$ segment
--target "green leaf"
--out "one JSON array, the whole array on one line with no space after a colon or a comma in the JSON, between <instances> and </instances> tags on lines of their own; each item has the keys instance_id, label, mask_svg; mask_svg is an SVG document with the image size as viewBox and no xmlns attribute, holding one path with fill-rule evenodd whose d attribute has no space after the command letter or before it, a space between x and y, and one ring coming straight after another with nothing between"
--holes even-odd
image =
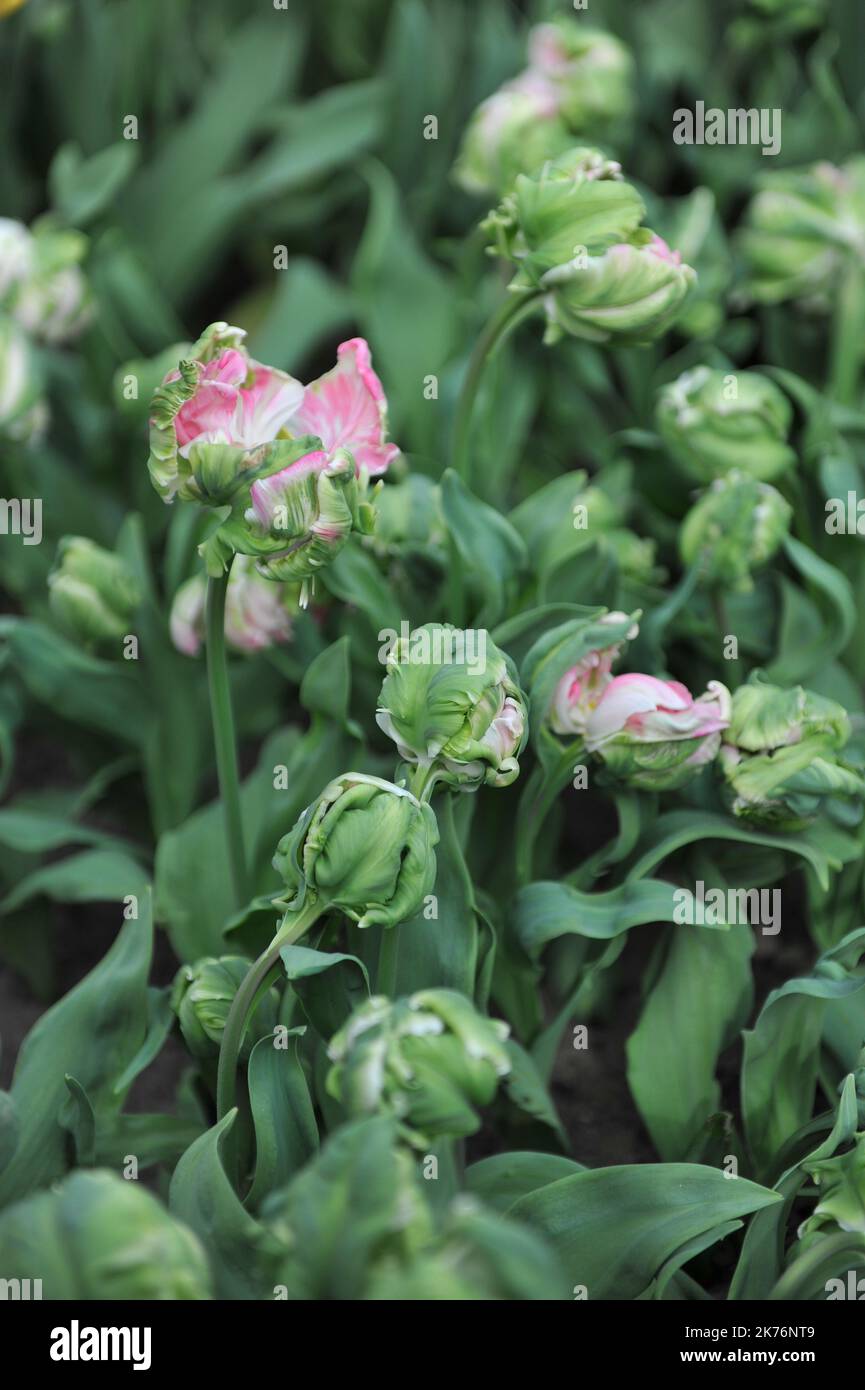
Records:
<instances>
[{"instance_id":1,"label":"green leaf","mask_svg":"<svg viewBox=\"0 0 865 1390\"><path fill-rule=\"evenodd\" d=\"M712 1233L719 1239L729 1228L728 1223L780 1200L776 1193L742 1178L730 1182L720 1170L698 1165L676 1163L617 1166L583 1172L553 1182L515 1202L508 1213L544 1234L562 1261L571 1284L585 1286L590 1300L608 1299L633 1300L647 1292L671 1257L697 1238Z\"/></svg>"},{"instance_id":2,"label":"green leaf","mask_svg":"<svg viewBox=\"0 0 865 1390\"><path fill-rule=\"evenodd\" d=\"M504 1213L519 1199L565 1177L588 1170L582 1165L564 1156L544 1153L514 1151L495 1155L468 1166L466 1173L466 1187L470 1193L491 1208Z\"/></svg>"},{"instance_id":3,"label":"green leaf","mask_svg":"<svg viewBox=\"0 0 865 1390\"><path fill-rule=\"evenodd\" d=\"M300 702L308 711L324 715L340 727L346 729L356 737L362 737L362 732L357 724L349 719L349 705L351 690L350 639L344 635L319 654L308 667L300 687Z\"/></svg>"},{"instance_id":4,"label":"green leaf","mask_svg":"<svg viewBox=\"0 0 865 1390\"><path fill-rule=\"evenodd\" d=\"M115 901L120 903L128 896L141 897L148 881L145 871L138 862L120 850L92 849L40 868L23 878L0 904L0 912L10 913L41 894L61 902Z\"/></svg>"},{"instance_id":5,"label":"green leaf","mask_svg":"<svg viewBox=\"0 0 865 1390\"><path fill-rule=\"evenodd\" d=\"M634 860L628 870L627 879L633 881L649 873L671 854L686 846L702 840L718 840L739 842L749 846L757 845L786 851L803 859L813 870L821 887L828 887L830 868L840 868L842 861L829 854L816 837L812 840L806 830L795 835L769 834L714 813L688 809L666 813L658 817L649 831L640 839Z\"/></svg>"},{"instance_id":6,"label":"green leaf","mask_svg":"<svg viewBox=\"0 0 865 1390\"><path fill-rule=\"evenodd\" d=\"M865 928L861 928L821 956L809 976L789 980L769 994L752 1030L744 1034L744 1053L741 1077L742 1111L747 1141L758 1171L766 1173L780 1147L811 1118L825 1015L836 1001L841 1001L865 987L865 974L852 973L865 949Z\"/></svg>"},{"instance_id":7,"label":"green leaf","mask_svg":"<svg viewBox=\"0 0 865 1390\"><path fill-rule=\"evenodd\" d=\"M569 935L583 936L598 940L610 940L637 925L675 921L679 888L674 884L652 879L640 879L605 892L584 893L565 883L544 881L529 884L518 893L515 906L515 924L521 943L531 956L537 956L550 941Z\"/></svg>"},{"instance_id":8,"label":"green leaf","mask_svg":"<svg viewBox=\"0 0 865 1390\"><path fill-rule=\"evenodd\" d=\"M531 1055L513 1039L508 1039L505 1044L511 1063L511 1070L505 1079L505 1087L511 1100L521 1111L552 1129L564 1147L568 1147L567 1137L548 1091Z\"/></svg>"},{"instance_id":9,"label":"green leaf","mask_svg":"<svg viewBox=\"0 0 865 1390\"><path fill-rule=\"evenodd\" d=\"M196 1140L180 1159L171 1180L169 1202L171 1212L198 1235L209 1256L217 1298L245 1300L264 1298L271 1294L264 1266L265 1232L243 1207L224 1170L221 1153L223 1141L235 1122L237 1111L233 1109L218 1123Z\"/></svg>"},{"instance_id":10,"label":"green leaf","mask_svg":"<svg viewBox=\"0 0 865 1390\"><path fill-rule=\"evenodd\" d=\"M60 1178L67 1168L65 1135L60 1125L60 1114L67 1097L66 1076L71 1073L86 1092L98 1118L118 1108L114 1083L140 1049L147 1027L147 978L153 946L149 893L142 898L140 919L125 922L109 952L90 974L39 1019L21 1046L10 1092L20 1126L17 1146L10 1162L0 1177L0 1204L13 1201Z\"/></svg>"},{"instance_id":11,"label":"green leaf","mask_svg":"<svg viewBox=\"0 0 865 1390\"><path fill-rule=\"evenodd\" d=\"M839 569L823 560L805 545L791 537L787 537L784 543L785 552L793 565L815 592L820 605L821 622L816 636L809 642L802 641L802 625L785 617L782 623L778 658L766 669L766 679L781 685L796 684L821 671L847 647L856 629L856 606L850 583Z\"/></svg>"},{"instance_id":12,"label":"green leaf","mask_svg":"<svg viewBox=\"0 0 865 1390\"><path fill-rule=\"evenodd\" d=\"M306 1079L298 1052L299 1040L305 1030L301 1028L259 1039L249 1059L248 1084L257 1153L254 1181L246 1202L255 1211L269 1193L289 1180L318 1150L318 1129Z\"/></svg>"},{"instance_id":13,"label":"green leaf","mask_svg":"<svg viewBox=\"0 0 865 1390\"><path fill-rule=\"evenodd\" d=\"M733 1040L748 1017L753 993L750 965L755 940L750 926L733 926L729 932L702 932L687 926L674 926L670 932L660 973L650 966L651 985L638 1024L627 1043L628 1081L631 1093L662 1160L685 1158L706 1120L721 1108L721 1095L715 1072L720 1051Z\"/></svg>"},{"instance_id":14,"label":"green leaf","mask_svg":"<svg viewBox=\"0 0 865 1390\"><path fill-rule=\"evenodd\" d=\"M520 575L526 567L527 559L524 545L518 533L500 512L472 494L454 471L448 468L441 479L441 501L444 518L462 559L468 584L476 589L480 600L476 621L479 626L491 626L503 617Z\"/></svg>"},{"instance_id":15,"label":"green leaf","mask_svg":"<svg viewBox=\"0 0 865 1390\"><path fill-rule=\"evenodd\" d=\"M289 981L300 1000L306 1016L321 1038L328 1041L341 1026L352 1011L369 996L369 979L364 963L355 956L338 953L328 953L297 945L289 945L282 948L280 955Z\"/></svg>"},{"instance_id":16,"label":"green leaf","mask_svg":"<svg viewBox=\"0 0 865 1390\"><path fill-rule=\"evenodd\" d=\"M131 174L138 157L137 147L133 141L121 140L89 158L84 158L79 147L73 143L63 144L54 156L48 174L48 183L54 207L69 224L81 228L107 208Z\"/></svg>"}]
</instances>

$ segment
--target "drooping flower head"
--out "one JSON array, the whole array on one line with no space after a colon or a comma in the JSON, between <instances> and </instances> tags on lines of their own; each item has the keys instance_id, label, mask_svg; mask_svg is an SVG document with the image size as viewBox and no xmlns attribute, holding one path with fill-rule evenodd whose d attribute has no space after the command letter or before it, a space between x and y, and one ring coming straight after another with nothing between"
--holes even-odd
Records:
<instances>
[{"instance_id":1,"label":"drooping flower head","mask_svg":"<svg viewBox=\"0 0 865 1390\"><path fill-rule=\"evenodd\" d=\"M627 632L627 637L604 647L594 648L574 666L569 669L557 684L550 707L549 724L553 732L561 735L584 736L586 729L586 722L597 706L612 679L612 667L621 653L625 640L633 640L638 634L638 626L635 622ZM603 625L617 625L628 620L623 612L611 612L601 616L597 621Z\"/></svg>"},{"instance_id":2,"label":"drooping flower head","mask_svg":"<svg viewBox=\"0 0 865 1390\"><path fill-rule=\"evenodd\" d=\"M376 723L395 743L402 758L410 765L428 771L429 779L473 791L482 785L507 786L520 774L518 758L526 742L528 728L526 704L512 664L484 630L465 632L446 624L427 624L396 640L386 657L387 671L379 698Z\"/></svg>"},{"instance_id":3,"label":"drooping flower head","mask_svg":"<svg viewBox=\"0 0 865 1390\"><path fill-rule=\"evenodd\" d=\"M200 1060L214 1059L218 1056L228 1016L236 994L249 970L249 962L244 956L206 957L180 967L175 978L170 998L171 1008L177 1017L182 1035L193 1057ZM278 997L272 988L256 1005L251 1026L245 1032L240 1054L243 1059L248 1057L257 1039L270 1033L277 1024Z\"/></svg>"},{"instance_id":4,"label":"drooping flower head","mask_svg":"<svg viewBox=\"0 0 865 1390\"><path fill-rule=\"evenodd\" d=\"M435 882L438 828L431 806L421 803L404 788L374 776L351 772L334 779L302 814L291 831L279 841L273 863L286 885L286 898L292 911L310 904L340 909L364 928L377 923L391 928L417 914Z\"/></svg>"},{"instance_id":5,"label":"drooping flower head","mask_svg":"<svg viewBox=\"0 0 865 1390\"><path fill-rule=\"evenodd\" d=\"M585 724L585 742L589 751L598 754L613 777L634 786L652 790L670 790L680 787L719 753L722 731L728 727L730 712L730 693L722 683L713 680L704 694L695 700L683 684L637 673L613 677Z\"/></svg>"},{"instance_id":6,"label":"drooping flower head","mask_svg":"<svg viewBox=\"0 0 865 1390\"><path fill-rule=\"evenodd\" d=\"M623 342L645 343L660 335L673 320L694 278L694 272L658 235L639 225L646 209L636 190L621 178L620 166L593 149L578 147L546 164L531 177L519 175L512 190L482 224L489 237L492 253L510 258L518 269L509 287L514 294L541 293L547 317L547 342L566 333L601 343L615 337Z\"/></svg>"},{"instance_id":7,"label":"drooping flower head","mask_svg":"<svg viewBox=\"0 0 865 1390\"><path fill-rule=\"evenodd\" d=\"M744 820L787 830L801 829L815 819L824 804L834 798L862 801L865 785L861 771L846 761L842 754L850 736L850 724L845 709L836 702L799 686L785 689L755 678L734 693L729 728L725 733L719 761L723 773L726 796L733 815Z\"/></svg>"},{"instance_id":8,"label":"drooping flower head","mask_svg":"<svg viewBox=\"0 0 865 1390\"><path fill-rule=\"evenodd\" d=\"M729 373L701 365L684 373L660 391L656 415L659 432L670 454L689 477L704 484L735 469L764 482L774 479L795 465L796 454L787 442L792 422L792 408L787 398L770 378L753 371Z\"/></svg>"},{"instance_id":9,"label":"drooping flower head","mask_svg":"<svg viewBox=\"0 0 865 1390\"><path fill-rule=\"evenodd\" d=\"M715 480L684 518L680 531L679 546L683 561L689 566L701 559L703 581L745 593L753 588L752 572L772 558L786 535L792 514L792 507L775 488L748 475L735 470Z\"/></svg>"},{"instance_id":10,"label":"drooping flower head","mask_svg":"<svg viewBox=\"0 0 865 1390\"><path fill-rule=\"evenodd\" d=\"M440 1136L463 1137L476 1131L481 1122L475 1108L492 1102L501 1078L511 1071L511 1060L504 1044L509 1032L508 1024L482 1016L465 996L448 989L428 989L395 1001L376 995L358 1007L328 1045L328 1056L334 1064L327 1078L328 1092L341 1101L350 1115L390 1114L399 1121L410 1141L422 1147Z\"/></svg>"}]
</instances>

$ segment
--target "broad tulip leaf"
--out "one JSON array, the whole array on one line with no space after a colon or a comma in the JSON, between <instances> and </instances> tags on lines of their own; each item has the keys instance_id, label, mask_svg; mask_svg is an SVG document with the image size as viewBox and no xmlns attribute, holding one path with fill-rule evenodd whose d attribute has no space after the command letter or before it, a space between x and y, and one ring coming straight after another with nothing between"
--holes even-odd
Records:
<instances>
[{"instance_id":1,"label":"broad tulip leaf","mask_svg":"<svg viewBox=\"0 0 865 1390\"><path fill-rule=\"evenodd\" d=\"M288 1181L318 1149L318 1129L306 1079L298 1052L298 1041L305 1030L293 1029L288 1032L261 1038L252 1050L248 1071L248 1089L255 1133L256 1161L255 1174L246 1205L256 1211L267 1194Z\"/></svg>"}]
</instances>

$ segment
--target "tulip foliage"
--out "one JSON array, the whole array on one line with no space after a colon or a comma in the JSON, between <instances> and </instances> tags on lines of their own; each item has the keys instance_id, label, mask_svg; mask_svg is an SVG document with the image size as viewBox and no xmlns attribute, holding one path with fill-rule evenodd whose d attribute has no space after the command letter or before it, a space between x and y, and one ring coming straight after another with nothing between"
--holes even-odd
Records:
<instances>
[{"instance_id":1,"label":"tulip foliage","mask_svg":"<svg viewBox=\"0 0 865 1390\"><path fill-rule=\"evenodd\" d=\"M824 1300L865 1264L865 520L865 167L851 33L833 31L823 4L734 3L729 70L716 74L717 7L669 7L605 0L589 18L560 5L366 0L322 6L177 5L171 26L127 0L89 0L87 22L33 0L4 19L33 82L9 84L10 129L25 130L44 90L57 91L40 140L0 173L1 581L10 598L0 622L0 958L26 1026L8 1028L0 1106L0 1279L42 1279L45 1299ZM712 75L732 107L785 103L782 154L674 142L668 113ZM141 61L105 65L124 23L135 28Z\"/></svg>"}]
</instances>

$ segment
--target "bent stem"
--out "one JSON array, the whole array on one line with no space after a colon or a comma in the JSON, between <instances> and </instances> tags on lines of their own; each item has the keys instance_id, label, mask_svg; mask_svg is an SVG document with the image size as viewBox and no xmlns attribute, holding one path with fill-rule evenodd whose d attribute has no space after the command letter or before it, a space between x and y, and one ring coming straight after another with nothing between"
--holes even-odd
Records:
<instances>
[{"instance_id":1,"label":"bent stem","mask_svg":"<svg viewBox=\"0 0 865 1390\"><path fill-rule=\"evenodd\" d=\"M251 966L238 989L230 1008L221 1043L217 1077L217 1121L221 1120L235 1104L237 1070L241 1047L248 1023L260 994L278 961L282 948L298 940L316 921L322 910L319 904L307 906L296 913L287 915L270 944Z\"/></svg>"},{"instance_id":2,"label":"bent stem","mask_svg":"<svg viewBox=\"0 0 865 1390\"><path fill-rule=\"evenodd\" d=\"M454 469L467 486L471 485L471 460L470 445L472 420L477 396L488 360L496 349L521 319L536 308L540 302L540 292L509 295L487 322L476 342L461 389L455 413L452 456Z\"/></svg>"},{"instance_id":3,"label":"bent stem","mask_svg":"<svg viewBox=\"0 0 865 1390\"><path fill-rule=\"evenodd\" d=\"M219 578L208 577L206 604L206 652L211 713L219 787L223 807L228 856L236 907L241 908L250 898L243 834L236 741L224 632L226 597L231 563Z\"/></svg>"},{"instance_id":4,"label":"bent stem","mask_svg":"<svg viewBox=\"0 0 865 1390\"><path fill-rule=\"evenodd\" d=\"M383 927L380 945L376 983L377 994L385 995L392 999L396 997L396 989L399 948L399 926Z\"/></svg>"}]
</instances>

